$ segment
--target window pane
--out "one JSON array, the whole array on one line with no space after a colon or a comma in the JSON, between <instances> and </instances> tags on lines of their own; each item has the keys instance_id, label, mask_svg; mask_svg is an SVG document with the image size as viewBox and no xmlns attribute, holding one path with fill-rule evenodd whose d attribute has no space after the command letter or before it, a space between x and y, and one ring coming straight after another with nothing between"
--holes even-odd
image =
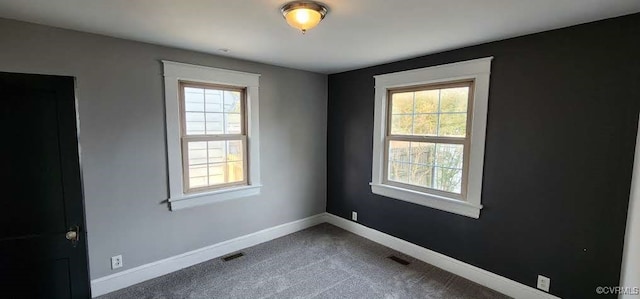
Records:
<instances>
[{"instance_id":1,"label":"window pane","mask_svg":"<svg viewBox=\"0 0 640 299\"><path fill-rule=\"evenodd\" d=\"M222 91L218 90L214 90L208 89L205 92L205 110L208 112L223 112L223 108Z\"/></svg>"},{"instance_id":2,"label":"window pane","mask_svg":"<svg viewBox=\"0 0 640 299\"><path fill-rule=\"evenodd\" d=\"M204 113L198 112L186 112L185 115L186 131L187 135L197 135L205 133L205 118Z\"/></svg>"},{"instance_id":3,"label":"window pane","mask_svg":"<svg viewBox=\"0 0 640 299\"><path fill-rule=\"evenodd\" d=\"M411 163L417 164L428 165L435 165L435 153L436 145L435 143L415 142L411 142Z\"/></svg>"},{"instance_id":4,"label":"window pane","mask_svg":"<svg viewBox=\"0 0 640 299\"><path fill-rule=\"evenodd\" d=\"M427 135L434 136L437 134L438 114L421 114L415 116L413 126L413 135Z\"/></svg>"},{"instance_id":5,"label":"window pane","mask_svg":"<svg viewBox=\"0 0 640 299\"><path fill-rule=\"evenodd\" d=\"M223 126L223 113L207 113L205 114L206 120L206 134L213 134L215 135L224 133Z\"/></svg>"},{"instance_id":6,"label":"window pane","mask_svg":"<svg viewBox=\"0 0 640 299\"><path fill-rule=\"evenodd\" d=\"M225 113L225 134L241 134L241 128L242 126L241 121L241 116L242 115L238 114Z\"/></svg>"},{"instance_id":7,"label":"window pane","mask_svg":"<svg viewBox=\"0 0 640 299\"><path fill-rule=\"evenodd\" d=\"M451 113L449 114L440 114L439 136L460 137L464 137L466 134L466 113Z\"/></svg>"},{"instance_id":8,"label":"window pane","mask_svg":"<svg viewBox=\"0 0 640 299\"><path fill-rule=\"evenodd\" d=\"M214 87L189 87L185 86L183 91L184 93L184 119L186 135L213 135L236 134L242 134L243 130L243 104L242 99L243 95L242 91L233 91L218 89Z\"/></svg>"},{"instance_id":9,"label":"window pane","mask_svg":"<svg viewBox=\"0 0 640 299\"><path fill-rule=\"evenodd\" d=\"M206 166L190 166L189 169L189 187L192 188L197 188L206 187L208 183L207 177L206 174L207 171Z\"/></svg>"},{"instance_id":10,"label":"window pane","mask_svg":"<svg viewBox=\"0 0 640 299\"><path fill-rule=\"evenodd\" d=\"M185 90L185 111L200 112L204 112L204 90L199 88L194 88L186 87Z\"/></svg>"},{"instance_id":11,"label":"window pane","mask_svg":"<svg viewBox=\"0 0 640 299\"><path fill-rule=\"evenodd\" d=\"M202 102L204 98L204 90L203 88L191 87L185 87L184 90L185 94L185 98L187 101L191 101Z\"/></svg>"},{"instance_id":12,"label":"window pane","mask_svg":"<svg viewBox=\"0 0 640 299\"><path fill-rule=\"evenodd\" d=\"M436 165L441 167L454 168L462 169L463 165L463 160L464 146L460 144L436 144Z\"/></svg>"},{"instance_id":13,"label":"window pane","mask_svg":"<svg viewBox=\"0 0 640 299\"><path fill-rule=\"evenodd\" d=\"M469 96L469 87L459 87L455 88L441 89L440 112L466 112Z\"/></svg>"},{"instance_id":14,"label":"window pane","mask_svg":"<svg viewBox=\"0 0 640 299\"><path fill-rule=\"evenodd\" d=\"M208 162L211 163L219 163L224 162L226 161L225 146L225 141L209 141L208 143L207 141L208 158Z\"/></svg>"},{"instance_id":15,"label":"window pane","mask_svg":"<svg viewBox=\"0 0 640 299\"><path fill-rule=\"evenodd\" d=\"M434 188L440 190L448 192L456 193L461 194L462 176L462 169L454 169L438 167L435 167L435 184Z\"/></svg>"},{"instance_id":16,"label":"window pane","mask_svg":"<svg viewBox=\"0 0 640 299\"><path fill-rule=\"evenodd\" d=\"M203 88L193 87L185 87L185 93L193 94L197 95L202 96L204 89Z\"/></svg>"},{"instance_id":17,"label":"window pane","mask_svg":"<svg viewBox=\"0 0 640 299\"><path fill-rule=\"evenodd\" d=\"M206 187L208 183L207 176L207 142L190 142L188 145L188 153L189 183L190 188Z\"/></svg>"},{"instance_id":18,"label":"window pane","mask_svg":"<svg viewBox=\"0 0 640 299\"><path fill-rule=\"evenodd\" d=\"M403 162L410 163L410 142L398 141L389 141L389 160L392 161Z\"/></svg>"},{"instance_id":19,"label":"window pane","mask_svg":"<svg viewBox=\"0 0 640 299\"><path fill-rule=\"evenodd\" d=\"M428 188L431 187L432 179L432 171L433 167L431 166L415 164L411 164L411 172L409 178L409 183L414 185Z\"/></svg>"},{"instance_id":20,"label":"window pane","mask_svg":"<svg viewBox=\"0 0 640 299\"><path fill-rule=\"evenodd\" d=\"M187 145L187 166L189 171L188 178L188 184L190 189L208 187L214 187L218 185L244 181L245 176L244 171L244 157L243 153L245 145L243 139L237 140L205 141L190 141Z\"/></svg>"},{"instance_id":21,"label":"window pane","mask_svg":"<svg viewBox=\"0 0 640 299\"><path fill-rule=\"evenodd\" d=\"M413 119L412 115L392 115L391 130L391 134L398 135L411 135L412 131L412 123Z\"/></svg>"},{"instance_id":22,"label":"window pane","mask_svg":"<svg viewBox=\"0 0 640 299\"><path fill-rule=\"evenodd\" d=\"M388 180L404 183L409 183L410 164L401 162L389 162L388 173Z\"/></svg>"},{"instance_id":23,"label":"window pane","mask_svg":"<svg viewBox=\"0 0 640 299\"><path fill-rule=\"evenodd\" d=\"M224 91L224 112L231 113L241 113L241 93L237 91Z\"/></svg>"},{"instance_id":24,"label":"window pane","mask_svg":"<svg viewBox=\"0 0 640 299\"><path fill-rule=\"evenodd\" d=\"M464 150L464 145L458 144L449 144L422 142L393 141L389 142L388 180L428 188L449 192L460 193L462 181Z\"/></svg>"},{"instance_id":25,"label":"window pane","mask_svg":"<svg viewBox=\"0 0 640 299\"><path fill-rule=\"evenodd\" d=\"M188 163L190 166L195 165L203 165L207 163L207 142L188 142Z\"/></svg>"},{"instance_id":26,"label":"window pane","mask_svg":"<svg viewBox=\"0 0 640 299\"><path fill-rule=\"evenodd\" d=\"M415 92L415 113L438 113L439 90L428 90L424 91Z\"/></svg>"},{"instance_id":27,"label":"window pane","mask_svg":"<svg viewBox=\"0 0 640 299\"><path fill-rule=\"evenodd\" d=\"M435 162L435 154L436 144L432 143L420 142L390 141L389 150L389 160L388 179L394 181L430 188L433 182L432 169Z\"/></svg>"},{"instance_id":28,"label":"window pane","mask_svg":"<svg viewBox=\"0 0 640 299\"><path fill-rule=\"evenodd\" d=\"M238 161L234 162L227 162L227 172L228 182L239 182L244 180L243 162L241 161Z\"/></svg>"},{"instance_id":29,"label":"window pane","mask_svg":"<svg viewBox=\"0 0 640 299\"><path fill-rule=\"evenodd\" d=\"M226 142L227 150L227 161L240 161L244 160L243 149L243 144L242 140L231 140L233 141L228 141Z\"/></svg>"},{"instance_id":30,"label":"window pane","mask_svg":"<svg viewBox=\"0 0 640 299\"><path fill-rule=\"evenodd\" d=\"M207 166L206 164L204 165L191 165L190 168L190 177L193 178L199 178L206 177L207 173Z\"/></svg>"},{"instance_id":31,"label":"window pane","mask_svg":"<svg viewBox=\"0 0 640 299\"><path fill-rule=\"evenodd\" d=\"M404 93L392 93L392 99L391 104L392 102L391 113L394 114L409 114L413 113L414 109L413 104L414 106L414 92L406 92Z\"/></svg>"},{"instance_id":32,"label":"window pane","mask_svg":"<svg viewBox=\"0 0 640 299\"><path fill-rule=\"evenodd\" d=\"M185 111L190 112L203 112L204 110L204 102L197 103L191 102L185 102Z\"/></svg>"},{"instance_id":33,"label":"window pane","mask_svg":"<svg viewBox=\"0 0 640 299\"><path fill-rule=\"evenodd\" d=\"M468 107L470 87L464 86L462 87L456 87L405 92L391 93L391 109L389 117L391 117L390 128L390 134L395 135L410 135L456 137L465 137L466 133L467 111Z\"/></svg>"},{"instance_id":34,"label":"window pane","mask_svg":"<svg viewBox=\"0 0 640 299\"><path fill-rule=\"evenodd\" d=\"M225 182L225 171L226 163L214 163L209 166L209 185L212 186L218 184L224 184Z\"/></svg>"}]
</instances>

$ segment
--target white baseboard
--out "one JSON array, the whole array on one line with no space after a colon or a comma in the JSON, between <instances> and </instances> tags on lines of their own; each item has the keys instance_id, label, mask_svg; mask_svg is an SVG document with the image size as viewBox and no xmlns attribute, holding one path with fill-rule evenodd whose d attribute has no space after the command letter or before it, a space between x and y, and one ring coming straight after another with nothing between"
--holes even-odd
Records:
<instances>
[{"instance_id":1,"label":"white baseboard","mask_svg":"<svg viewBox=\"0 0 640 299\"><path fill-rule=\"evenodd\" d=\"M419 246L401 239L367 227L362 225L328 213L325 213L325 221L334 225L375 242L403 253L442 269L509 296L517 299L522 298L558 299L560 298L552 295L474 266Z\"/></svg>"},{"instance_id":2,"label":"white baseboard","mask_svg":"<svg viewBox=\"0 0 640 299\"><path fill-rule=\"evenodd\" d=\"M560 299L555 296L444 255L362 225L328 213L324 213L280 225L216 244L157 261L93 280L91 282L92 298L111 292L191 266L249 247L265 242L326 222L413 257L474 282L515 298L521 298Z\"/></svg>"},{"instance_id":3,"label":"white baseboard","mask_svg":"<svg viewBox=\"0 0 640 299\"><path fill-rule=\"evenodd\" d=\"M110 275L92 280L91 283L92 297L96 297L120 289L154 278L191 266L249 247L284 236L324 222L326 218L326 213L322 213L317 215L269 228L253 233L192 251L147 264Z\"/></svg>"}]
</instances>

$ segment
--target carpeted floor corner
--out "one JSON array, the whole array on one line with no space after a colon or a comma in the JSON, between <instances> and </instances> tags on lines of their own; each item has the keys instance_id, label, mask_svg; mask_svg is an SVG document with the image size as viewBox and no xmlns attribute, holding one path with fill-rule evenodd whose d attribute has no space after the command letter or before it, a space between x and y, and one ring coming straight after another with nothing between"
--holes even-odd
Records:
<instances>
[{"instance_id":1,"label":"carpeted floor corner","mask_svg":"<svg viewBox=\"0 0 640 299\"><path fill-rule=\"evenodd\" d=\"M103 299L118 298L316 298L477 298L510 298L460 277L392 250L329 224L322 224L305 230L243 250L245 256L225 262L218 258L99 297ZM410 265L402 265L388 258L391 254L410 262Z\"/></svg>"}]
</instances>

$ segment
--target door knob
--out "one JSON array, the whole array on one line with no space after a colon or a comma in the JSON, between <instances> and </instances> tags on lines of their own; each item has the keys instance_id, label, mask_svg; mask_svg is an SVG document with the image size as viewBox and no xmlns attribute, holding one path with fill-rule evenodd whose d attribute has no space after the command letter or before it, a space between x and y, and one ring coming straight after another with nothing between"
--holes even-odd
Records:
<instances>
[{"instance_id":1,"label":"door knob","mask_svg":"<svg viewBox=\"0 0 640 299\"><path fill-rule=\"evenodd\" d=\"M70 241L71 241L74 247L75 247L77 242L78 242L80 236L79 232L79 228L76 224L76 226L71 227L67 233L66 231L65 238Z\"/></svg>"}]
</instances>

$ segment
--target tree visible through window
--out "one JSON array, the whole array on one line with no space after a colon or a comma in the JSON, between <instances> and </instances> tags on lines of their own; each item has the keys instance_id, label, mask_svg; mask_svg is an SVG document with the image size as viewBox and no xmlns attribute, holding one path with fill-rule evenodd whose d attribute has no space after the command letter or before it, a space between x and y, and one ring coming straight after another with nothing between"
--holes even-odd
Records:
<instances>
[{"instance_id":1,"label":"tree visible through window","mask_svg":"<svg viewBox=\"0 0 640 299\"><path fill-rule=\"evenodd\" d=\"M473 91L473 82L468 81L389 90L388 121L386 140L387 151L386 160L386 182L404 187L428 189L455 195L463 200L467 174L466 158L470 141L468 129L470 123L469 114Z\"/></svg>"},{"instance_id":2,"label":"tree visible through window","mask_svg":"<svg viewBox=\"0 0 640 299\"><path fill-rule=\"evenodd\" d=\"M181 104L181 136L183 152L184 186L188 192L247 184L247 165L245 115L245 88L185 82L180 82Z\"/></svg>"}]
</instances>

